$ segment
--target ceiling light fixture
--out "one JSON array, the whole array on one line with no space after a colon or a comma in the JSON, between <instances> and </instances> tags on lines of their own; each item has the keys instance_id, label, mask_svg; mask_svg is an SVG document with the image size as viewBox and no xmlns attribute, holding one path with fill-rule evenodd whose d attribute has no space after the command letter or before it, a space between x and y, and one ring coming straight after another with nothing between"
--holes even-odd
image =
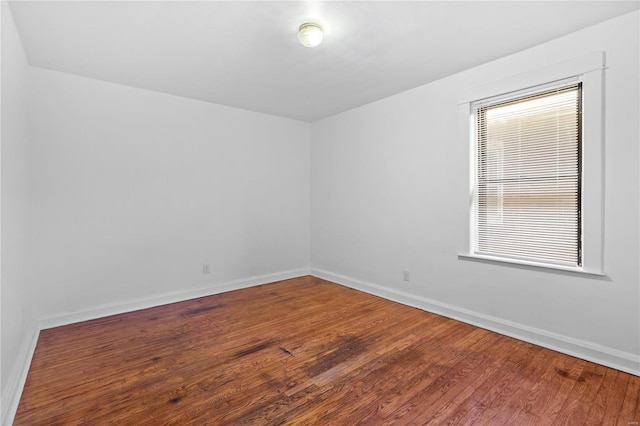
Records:
<instances>
[{"instance_id":1,"label":"ceiling light fixture","mask_svg":"<svg viewBox=\"0 0 640 426\"><path fill-rule=\"evenodd\" d=\"M301 44L306 47L316 47L322 42L323 38L323 30L321 26L316 23L308 22L300 25L298 32L298 38Z\"/></svg>"}]
</instances>

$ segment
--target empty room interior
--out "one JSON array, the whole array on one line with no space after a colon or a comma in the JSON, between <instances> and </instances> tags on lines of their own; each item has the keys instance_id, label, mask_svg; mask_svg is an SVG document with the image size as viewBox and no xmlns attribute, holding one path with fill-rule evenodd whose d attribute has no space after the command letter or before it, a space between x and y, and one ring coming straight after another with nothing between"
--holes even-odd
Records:
<instances>
[{"instance_id":1,"label":"empty room interior","mask_svg":"<svg viewBox=\"0 0 640 426\"><path fill-rule=\"evenodd\" d=\"M102 1L1 1L1 264L1 421L3 425L104 424L416 424L568 424L639 425L640 409L640 1L358 1L352 2Z\"/></svg>"}]
</instances>

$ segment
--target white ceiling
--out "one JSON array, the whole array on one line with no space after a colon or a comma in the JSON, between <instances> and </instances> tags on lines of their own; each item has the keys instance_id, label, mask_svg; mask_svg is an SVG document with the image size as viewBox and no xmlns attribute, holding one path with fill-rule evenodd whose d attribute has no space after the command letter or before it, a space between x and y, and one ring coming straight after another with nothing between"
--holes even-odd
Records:
<instances>
[{"instance_id":1,"label":"white ceiling","mask_svg":"<svg viewBox=\"0 0 640 426\"><path fill-rule=\"evenodd\" d=\"M631 11L639 8L639 1L468 1L307 2L155 1L11 1L11 6L30 64L111 82L307 121L314 121L421 85ZM296 39L297 26L308 20L320 22L326 30L323 45L313 49L302 47Z\"/></svg>"}]
</instances>

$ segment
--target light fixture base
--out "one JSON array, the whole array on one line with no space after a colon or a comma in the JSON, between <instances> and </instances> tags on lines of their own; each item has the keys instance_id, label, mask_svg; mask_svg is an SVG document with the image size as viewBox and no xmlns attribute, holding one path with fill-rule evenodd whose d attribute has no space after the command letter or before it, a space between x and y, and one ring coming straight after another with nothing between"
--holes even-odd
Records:
<instances>
[{"instance_id":1,"label":"light fixture base","mask_svg":"<svg viewBox=\"0 0 640 426\"><path fill-rule=\"evenodd\" d=\"M298 38L301 44L306 47L316 47L322 42L323 38L323 30L321 25L317 23L313 22L307 22L300 25L298 32Z\"/></svg>"}]
</instances>

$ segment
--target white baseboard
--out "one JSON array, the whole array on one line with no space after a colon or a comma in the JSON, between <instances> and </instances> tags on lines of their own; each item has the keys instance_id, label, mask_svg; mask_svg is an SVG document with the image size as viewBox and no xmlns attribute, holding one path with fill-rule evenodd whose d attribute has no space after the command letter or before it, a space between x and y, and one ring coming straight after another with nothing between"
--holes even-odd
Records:
<instances>
[{"instance_id":1,"label":"white baseboard","mask_svg":"<svg viewBox=\"0 0 640 426\"><path fill-rule=\"evenodd\" d=\"M5 426L10 426L13 422L31 363L39 335L39 329L34 325L25 336L19 351L17 359L17 363L14 367L7 383L6 388L3 392L1 401L2 413L1 424Z\"/></svg>"},{"instance_id":2,"label":"white baseboard","mask_svg":"<svg viewBox=\"0 0 640 426\"><path fill-rule=\"evenodd\" d=\"M95 307L81 311L65 313L42 319L38 325L41 330L109 316L183 301L225 292L307 275L310 273L309 269L296 269L270 274L217 283L205 287L183 291L167 293L147 298Z\"/></svg>"},{"instance_id":3,"label":"white baseboard","mask_svg":"<svg viewBox=\"0 0 640 426\"><path fill-rule=\"evenodd\" d=\"M472 311L394 289L366 282L312 267L311 275L390 300L473 325L553 350L635 375L640 377L640 356L604 346L517 323Z\"/></svg>"}]
</instances>

